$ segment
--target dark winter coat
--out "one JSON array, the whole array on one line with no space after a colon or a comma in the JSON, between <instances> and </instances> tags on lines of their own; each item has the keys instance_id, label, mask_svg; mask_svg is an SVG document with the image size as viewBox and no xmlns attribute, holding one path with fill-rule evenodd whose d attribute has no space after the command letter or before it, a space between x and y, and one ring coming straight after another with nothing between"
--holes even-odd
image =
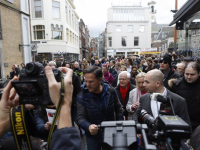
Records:
<instances>
[{"instance_id":1,"label":"dark winter coat","mask_svg":"<svg viewBox=\"0 0 200 150\"><path fill-rule=\"evenodd\" d=\"M19 68L15 68L15 72L13 71L10 72L10 78L14 78L15 73L17 77L20 73L20 69Z\"/></svg>"},{"instance_id":2,"label":"dark winter coat","mask_svg":"<svg viewBox=\"0 0 200 150\"><path fill-rule=\"evenodd\" d=\"M170 72L168 74L166 78L164 78L164 85L168 90L170 88L168 84L168 81L171 79L175 79L180 78L180 75L175 72L173 68L170 68Z\"/></svg>"},{"instance_id":3,"label":"dark winter coat","mask_svg":"<svg viewBox=\"0 0 200 150\"><path fill-rule=\"evenodd\" d=\"M66 128L58 129L53 132L51 142L51 148L49 149L54 150L82 150L82 146L80 137L76 128L74 127L67 128L66 126Z\"/></svg>"},{"instance_id":4,"label":"dark winter coat","mask_svg":"<svg viewBox=\"0 0 200 150\"><path fill-rule=\"evenodd\" d=\"M90 92L89 91L85 85L82 90L77 97L77 120L78 124L81 128L85 130L86 134L87 137L96 138L102 138L101 131L98 131L97 135L91 135L88 129L91 124L95 124L98 125L102 123L100 122L106 121L123 120L122 107L118 98L117 93L114 88L107 84L103 82L100 84L104 87L103 88L102 98L100 99L94 94Z\"/></svg>"},{"instance_id":5,"label":"dark winter coat","mask_svg":"<svg viewBox=\"0 0 200 150\"><path fill-rule=\"evenodd\" d=\"M111 69L111 66L109 72L112 74L113 71L115 71L115 64Z\"/></svg>"},{"instance_id":6,"label":"dark winter coat","mask_svg":"<svg viewBox=\"0 0 200 150\"><path fill-rule=\"evenodd\" d=\"M74 70L73 70L76 76L77 74L79 77L79 79L82 74L83 74L82 69L78 68L74 68Z\"/></svg>"},{"instance_id":7,"label":"dark winter coat","mask_svg":"<svg viewBox=\"0 0 200 150\"><path fill-rule=\"evenodd\" d=\"M128 113L126 109L126 106L128 102L129 96L129 92L135 88L136 88L134 85L130 84L130 86L128 90L125 98L124 105L123 104L122 95L121 97L120 90L120 85L119 85L115 88L117 92L119 99L124 110L123 115L124 116L126 117L126 121L128 117Z\"/></svg>"},{"instance_id":8,"label":"dark winter coat","mask_svg":"<svg viewBox=\"0 0 200 150\"><path fill-rule=\"evenodd\" d=\"M185 79L184 77L183 77L176 80L170 80L169 82L170 88L171 86L170 90L175 93L179 95L184 98L185 98L189 115L191 122L193 131L199 124L200 126L200 77L196 82L192 83L188 83Z\"/></svg>"}]
</instances>

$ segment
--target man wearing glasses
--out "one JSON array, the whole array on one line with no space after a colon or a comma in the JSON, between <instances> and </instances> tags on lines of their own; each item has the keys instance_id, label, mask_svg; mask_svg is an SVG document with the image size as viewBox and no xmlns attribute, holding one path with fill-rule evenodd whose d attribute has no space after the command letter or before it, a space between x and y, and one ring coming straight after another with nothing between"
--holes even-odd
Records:
<instances>
[{"instance_id":1,"label":"man wearing glasses","mask_svg":"<svg viewBox=\"0 0 200 150\"><path fill-rule=\"evenodd\" d=\"M168 89L169 89L168 80L172 79L173 78L178 79L176 78L180 78L180 75L176 73L174 69L171 67L172 57L171 55L167 54L166 54L160 59L159 64L160 62L160 69L161 71L164 75L164 86Z\"/></svg>"},{"instance_id":2,"label":"man wearing glasses","mask_svg":"<svg viewBox=\"0 0 200 150\"><path fill-rule=\"evenodd\" d=\"M126 121L128 118L128 111L126 110L126 106L128 102L129 96L130 91L134 89L135 87L136 86L132 85L130 81L131 77L130 73L127 71L122 71L119 75L119 83L117 87L116 88L117 93L120 101L122 105L124 118Z\"/></svg>"}]
</instances>

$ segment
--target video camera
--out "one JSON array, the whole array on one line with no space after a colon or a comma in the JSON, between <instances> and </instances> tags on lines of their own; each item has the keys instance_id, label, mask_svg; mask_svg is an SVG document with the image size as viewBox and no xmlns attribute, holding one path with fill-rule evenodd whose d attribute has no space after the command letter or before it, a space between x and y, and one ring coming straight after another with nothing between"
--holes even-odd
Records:
<instances>
[{"instance_id":1,"label":"video camera","mask_svg":"<svg viewBox=\"0 0 200 150\"><path fill-rule=\"evenodd\" d=\"M36 62L34 63L30 62L32 63L27 63L27 64L24 69L20 72L20 76L19 81L13 81L11 82L13 86L17 92L20 98L20 104L24 104L43 105L51 105L52 103L50 98L48 85L48 81L45 74L44 66L41 64ZM57 82L60 82L61 80L61 70L54 68L52 70L54 75Z\"/></svg>"},{"instance_id":2,"label":"video camera","mask_svg":"<svg viewBox=\"0 0 200 150\"><path fill-rule=\"evenodd\" d=\"M142 149L147 150L156 150L161 148L164 150L178 150L182 147L181 142L182 139L186 139L190 138L191 133L190 126L183 120L179 117L175 115L174 111L170 97L166 97L162 95L158 94L154 94L152 99L154 99L164 105L160 108L159 116L155 119L144 110L143 109L138 117L139 123L137 124L133 121L120 121L102 122L100 127L104 136L103 141L103 150L136 150L138 147L137 134L142 134L142 145L143 145ZM168 141L168 139L171 139L171 145ZM151 141L151 144L148 142Z\"/></svg>"}]
</instances>

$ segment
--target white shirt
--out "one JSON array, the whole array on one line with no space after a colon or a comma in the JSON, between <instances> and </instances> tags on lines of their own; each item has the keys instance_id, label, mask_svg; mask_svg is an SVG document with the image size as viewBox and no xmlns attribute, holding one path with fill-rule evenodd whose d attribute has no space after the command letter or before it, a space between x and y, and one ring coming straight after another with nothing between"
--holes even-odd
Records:
<instances>
[{"instance_id":1,"label":"white shirt","mask_svg":"<svg viewBox=\"0 0 200 150\"><path fill-rule=\"evenodd\" d=\"M158 117L158 113L160 110L160 106L161 102L156 101L152 99L152 94L150 95L151 99L151 107L152 113L154 118L157 118ZM167 95L167 91L165 87L165 91L164 89L163 95L167 96L165 95Z\"/></svg>"}]
</instances>

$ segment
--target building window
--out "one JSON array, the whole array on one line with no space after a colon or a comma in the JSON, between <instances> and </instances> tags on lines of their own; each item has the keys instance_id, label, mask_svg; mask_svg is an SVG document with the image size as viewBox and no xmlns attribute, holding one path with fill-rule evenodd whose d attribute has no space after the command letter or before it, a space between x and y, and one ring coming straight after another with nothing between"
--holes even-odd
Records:
<instances>
[{"instance_id":1,"label":"building window","mask_svg":"<svg viewBox=\"0 0 200 150\"><path fill-rule=\"evenodd\" d=\"M109 47L112 47L112 37L108 37L108 41Z\"/></svg>"},{"instance_id":2,"label":"building window","mask_svg":"<svg viewBox=\"0 0 200 150\"><path fill-rule=\"evenodd\" d=\"M36 0L34 1L35 9L35 18L42 18L42 13L41 0Z\"/></svg>"},{"instance_id":3,"label":"building window","mask_svg":"<svg viewBox=\"0 0 200 150\"><path fill-rule=\"evenodd\" d=\"M126 37L122 37L122 46L126 46Z\"/></svg>"},{"instance_id":4,"label":"building window","mask_svg":"<svg viewBox=\"0 0 200 150\"><path fill-rule=\"evenodd\" d=\"M133 32L133 25L128 25L128 32L131 33Z\"/></svg>"},{"instance_id":5,"label":"building window","mask_svg":"<svg viewBox=\"0 0 200 150\"><path fill-rule=\"evenodd\" d=\"M73 40L72 43L73 45L74 43L74 33L72 33L72 35L73 39L71 40Z\"/></svg>"},{"instance_id":6,"label":"building window","mask_svg":"<svg viewBox=\"0 0 200 150\"><path fill-rule=\"evenodd\" d=\"M52 31L52 38L50 39L55 40L62 40L62 31Z\"/></svg>"},{"instance_id":7,"label":"building window","mask_svg":"<svg viewBox=\"0 0 200 150\"><path fill-rule=\"evenodd\" d=\"M69 25L71 25L71 11L69 9Z\"/></svg>"},{"instance_id":8,"label":"building window","mask_svg":"<svg viewBox=\"0 0 200 150\"><path fill-rule=\"evenodd\" d=\"M134 46L139 46L139 37L134 37Z\"/></svg>"},{"instance_id":9,"label":"building window","mask_svg":"<svg viewBox=\"0 0 200 150\"><path fill-rule=\"evenodd\" d=\"M140 25L139 28L139 32L144 32L145 28L145 26L144 25Z\"/></svg>"},{"instance_id":10,"label":"building window","mask_svg":"<svg viewBox=\"0 0 200 150\"><path fill-rule=\"evenodd\" d=\"M70 43L72 43L72 32L70 30Z\"/></svg>"},{"instance_id":11,"label":"building window","mask_svg":"<svg viewBox=\"0 0 200 150\"><path fill-rule=\"evenodd\" d=\"M66 19L66 22L68 22L68 3L66 1L65 6Z\"/></svg>"},{"instance_id":12,"label":"building window","mask_svg":"<svg viewBox=\"0 0 200 150\"><path fill-rule=\"evenodd\" d=\"M35 25L37 26L33 26L34 38L34 40L38 40L45 39L45 26L43 25Z\"/></svg>"},{"instance_id":13,"label":"building window","mask_svg":"<svg viewBox=\"0 0 200 150\"><path fill-rule=\"evenodd\" d=\"M121 25L117 25L116 28L116 32L121 32Z\"/></svg>"},{"instance_id":14,"label":"building window","mask_svg":"<svg viewBox=\"0 0 200 150\"><path fill-rule=\"evenodd\" d=\"M196 30L193 30L192 32L192 36L196 36Z\"/></svg>"},{"instance_id":15,"label":"building window","mask_svg":"<svg viewBox=\"0 0 200 150\"><path fill-rule=\"evenodd\" d=\"M198 34L199 36L200 34L200 30L199 28L197 32Z\"/></svg>"},{"instance_id":16,"label":"building window","mask_svg":"<svg viewBox=\"0 0 200 150\"><path fill-rule=\"evenodd\" d=\"M67 27L66 32L66 40L69 41L69 29Z\"/></svg>"},{"instance_id":17,"label":"building window","mask_svg":"<svg viewBox=\"0 0 200 150\"><path fill-rule=\"evenodd\" d=\"M56 1L52 1L52 14L53 18L60 18L60 3Z\"/></svg>"}]
</instances>

